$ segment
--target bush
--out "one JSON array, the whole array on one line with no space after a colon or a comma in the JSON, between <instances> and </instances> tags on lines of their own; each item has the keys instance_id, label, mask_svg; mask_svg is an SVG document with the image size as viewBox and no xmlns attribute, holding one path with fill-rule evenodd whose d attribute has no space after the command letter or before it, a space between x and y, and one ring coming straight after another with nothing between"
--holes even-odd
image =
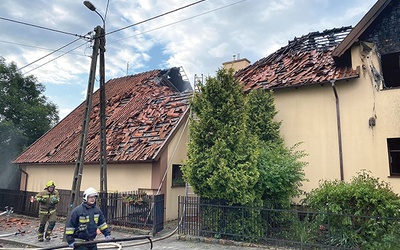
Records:
<instances>
[{"instance_id":1,"label":"bush","mask_svg":"<svg viewBox=\"0 0 400 250\"><path fill-rule=\"evenodd\" d=\"M336 180L332 181L328 180L322 181L317 189L312 190L307 196L304 201L304 205L324 213L319 216L324 216L324 222L329 224L329 229L330 233L327 241L342 246L343 239L348 238L355 239L357 245L365 249L375 249L374 245L378 244L387 245L398 245L400 240L394 241L400 229L399 223L395 218L399 216L400 210L400 199L398 195L393 192L389 184L374 177L367 171L363 170L349 182L345 182ZM348 216L340 216L334 214L343 214Z\"/></svg>"}]
</instances>

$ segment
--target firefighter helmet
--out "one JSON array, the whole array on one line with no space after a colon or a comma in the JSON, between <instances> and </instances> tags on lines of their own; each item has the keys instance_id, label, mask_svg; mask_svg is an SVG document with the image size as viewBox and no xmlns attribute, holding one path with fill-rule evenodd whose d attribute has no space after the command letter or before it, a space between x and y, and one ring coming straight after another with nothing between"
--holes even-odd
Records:
<instances>
[{"instance_id":1,"label":"firefighter helmet","mask_svg":"<svg viewBox=\"0 0 400 250\"><path fill-rule=\"evenodd\" d=\"M51 180L47 182L46 185L45 189L49 188L50 187L55 187L56 185L54 181Z\"/></svg>"},{"instance_id":2,"label":"firefighter helmet","mask_svg":"<svg viewBox=\"0 0 400 250\"><path fill-rule=\"evenodd\" d=\"M87 202L87 198L90 196L95 196L97 197L98 195L97 190L92 187L90 187L86 189L83 194L83 201L86 202Z\"/></svg>"}]
</instances>

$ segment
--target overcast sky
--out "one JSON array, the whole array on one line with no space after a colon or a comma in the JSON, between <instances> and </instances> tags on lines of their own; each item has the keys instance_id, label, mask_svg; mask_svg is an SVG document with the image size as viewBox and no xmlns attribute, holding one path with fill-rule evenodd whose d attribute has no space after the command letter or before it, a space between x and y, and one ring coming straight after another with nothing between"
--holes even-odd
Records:
<instances>
[{"instance_id":1,"label":"overcast sky","mask_svg":"<svg viewBox=\"0 0 400 250\"><path fill-rule=\"evenodd\" d=\"M223 62L231 61L234 55L238 58L246 58L252 62L267 56L283 46L287 45L288 41L312 32L352 25L354 27L377 0L204 0L90 0L99 12L106 20L106 33L110 33L106 38L106 80L156 69L165 69L171 67L183 67L189 80L193 85L194 75L213 76ZM102 25L102 20L98 15L85 7L82 0L0 0L0 56L4 57L7 63L15 62L23 74L35 76L46 88L45 94L49 100L58 106L62 119L77 106L85 100L88 81L92 49L91 44L78 36L93 31L95 26ZM48 55L75 40L77 41L55 53ZM25 23L47 28L51 30L34 27L16 22ZM94 88L98 88L98 77Z\"/></svg>"}]
</instances>

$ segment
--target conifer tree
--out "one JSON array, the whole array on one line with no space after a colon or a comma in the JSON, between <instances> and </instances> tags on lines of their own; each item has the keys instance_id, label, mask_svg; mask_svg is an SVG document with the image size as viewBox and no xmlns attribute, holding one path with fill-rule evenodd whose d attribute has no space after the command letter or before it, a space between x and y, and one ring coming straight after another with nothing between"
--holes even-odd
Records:
<instances>
[{"instance_id":1,"label":"conifer tree","mask_svg":"<svg viewBox=\"0 0 400 250\"><path fill-rule=\"evenodd\" d=\"M258 179L258 173L256 164L256 150L253 150L251 139L247 133L244 122L245 117L244 96L242 87L233 77L233 72L219 69L215 78L208 77L204 86L199 86L201 91L196 93L191 103L194 115L191 119L190 128L190 142L188 146L188 159L183 168L184 176L193 187L195 191L203 197L214 199L224 199L232 203L246 204L254 201L255 197L254 187Z\"/></svg>"},{"instance_id":2,"label":"conifer tree","mask_svg":"<svg viewBox=\"0 0 400 250\"><path fill-rule=\"evenodd\" d=\"M195 93L191 105L193 115L190 122L190 141L188 147L188 159L182 167L185 180L190 183L196 193L202 197L214 199L223 199L232 204L253 205L261 205L267 207L286 207L291 203L291 198L299 194L301 183L304 179L303 167L306 163L299 161L305 153L296 151L292 148L286 148L284 142L279 133L280 122L274 120L276 113L273 93L265 90L253 90L246 96L243 90L243 86L234 78L233 71L219 69L215 78L211 77L207 78L205 85L198 86L200 91Z\"/></svg>"}]
</instances>

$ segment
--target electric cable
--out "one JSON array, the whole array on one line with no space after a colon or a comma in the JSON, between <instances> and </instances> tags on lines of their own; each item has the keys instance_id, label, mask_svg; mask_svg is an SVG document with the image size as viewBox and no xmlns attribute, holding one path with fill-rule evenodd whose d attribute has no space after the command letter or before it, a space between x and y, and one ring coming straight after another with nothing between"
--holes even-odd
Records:
<instances>
[{"instance_id":1,"label":"electric cable","mask_svg":"<svg viewBox=\"0 0 400 250\"><path fill-rule=\"evenodd\" d=\"M186 18L164 25L148 30L147 30L131 36L129 36L119 39L113 41L107 42L109 44L117 42L133 37L147 33L163 28L174 25L175 24L189 20L194 18L208 14L225 8L230 7L237 4L247 1L248 0L241 0L236 2L220 7L216 8L196 15Z\"/></svg>"},{"instance_id":2,"label":"electric cable","mask_svg":"<svg viewBox=\"0 0 400 250\"><path fill-rule=\"evenodd\" d=\"M105 34L106 35L107 35L118 32L125 29L135 26L158 18L172 13L186 8L197 4L201 2L207 1L205 0L201 0L196 2L195 2L179 8L164 13L153 17L133 24L127 26L110 32Z\"/></svg>"},{"instance_id":3,"label":"electric cable","mask_svg":"<svg viewBox=\"0 0 400 250\"><path fill-rule=\"evenodd\" d=\"M79 38L78 38L73 41L63 46L58 49L53 51L50 53L34 61L16 70L18 70L19 71L39 61L51 55L72 44L81 39Z\"/></svg>"},{"instance_id":4,"label":"electric cable","mask_svg":"<svg viewBox=\"0 0 400 250\"><path fill-rule=\"evenodd\" d=\"M41 26L19 21L10 19L8 18L0 17L0 20L3 20L12 22L29 26L46 30L60 33L74 36L78 36L77 37L86 39L88 37L72 33L59 30L54 29Z\"/></svg>"},{"instance_id":5,"label":"electric cable","mask_svg":"<svg viewBox=\"0 0 400 250\"><path fill-rule=\"evenodd\" d=\"M246 1L248 0L241 0L212 10L204 12L200 14L190 17L165 25L146 31L127 37L113 41L109 42L108 44L117 42L135 36L146 33L163 28L169 26L201 16L221 9L229 7L242 2ZM172 13L194 5L206 0L201 0L190 4L164 13L153 17L125 27L115 30L104 35L104 36L141 24L146 22ZM61 33L66 34L77 36L80 38L89 39L86 35L84 36L58 30L53 29L31 24L10 19L2 17L0 19L13 22L30 26L47 30ZM24 74L28 73L45 65L59 58L64 55L65 55L82 46L83 44L67 52L46 63L39 66L29 71L24 73ZM54 53L59 51L63 48L71 44L73 43L67 45L31 63L20 68L20 70ZM106 10L106 16L108 11L109 2L108 0ZM9 42L10 43L19 45L17 43ZM8 41L0 41L1 42L6 42ZM29 46L28 44L24 46ZM33 47L35 46L30 46Z\"/></svg>"},{"instance_id":6,"label":"electric cable","mask_svg":"<svg viewBox=\"0 0 400 250\"><path fill-rule=\"evenodd\" d=\"M50 51L54 51L54 49L51 49L43 47L36 46L20 43L3 40L0 40L0 43L5 43L15 45L26 47L33 48L37 49ZM70 54L81 55L80 53L79 53L72 53ZM66 52L64 51L58 51L61 52Z\"/></svg>"},{"instance_id":7,"label":"electric cable","mask_svg":"<svg viewBox=\"0 0 400 250\"><path fill-rule=\"evenodd\" d=\"M107 3L104 17L104 22L106 22L107 18L108 11L109 7L109 2L111 1L107 0Z\"/></svg>"},{"instance_id":8,"label":"electric cable","mask_svg":"<svg viewBox=\"0 0 400 250\"><path fill-rule=\"evenodd\" d=\"M87 44L87 42L86 42L82 44L62 54L61 55L56 57L49 61L34 68L26 72L22 73L24 75L43 66L53 61L54 61L59 58L81 47L82 47L82 46Z\"/></svg>"}]
</instances>

